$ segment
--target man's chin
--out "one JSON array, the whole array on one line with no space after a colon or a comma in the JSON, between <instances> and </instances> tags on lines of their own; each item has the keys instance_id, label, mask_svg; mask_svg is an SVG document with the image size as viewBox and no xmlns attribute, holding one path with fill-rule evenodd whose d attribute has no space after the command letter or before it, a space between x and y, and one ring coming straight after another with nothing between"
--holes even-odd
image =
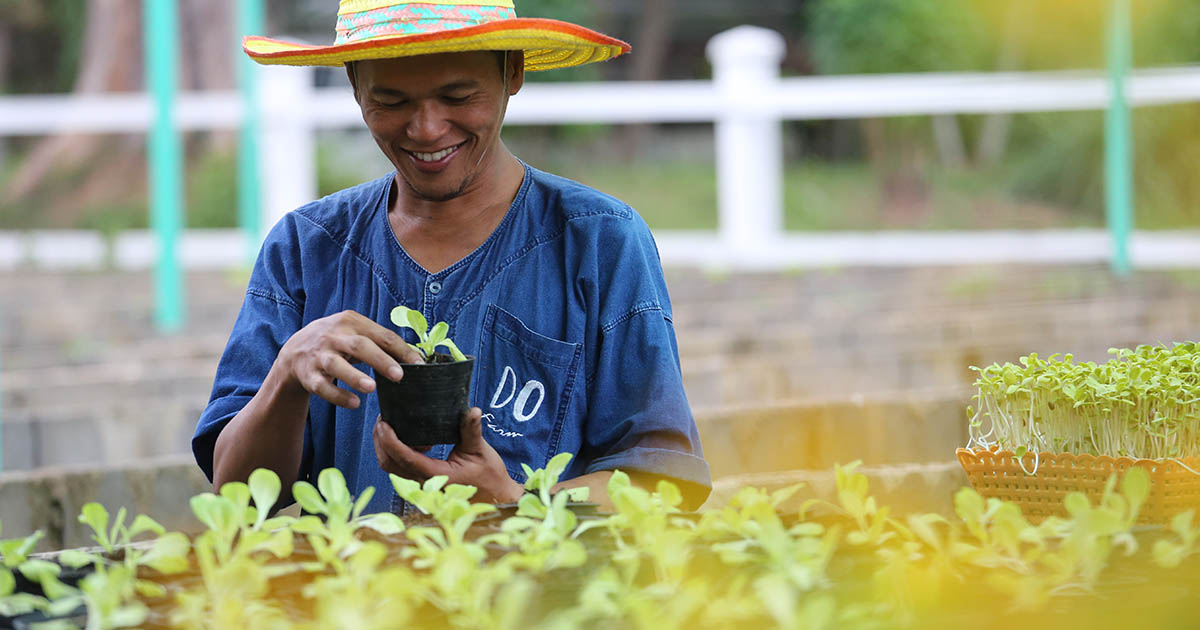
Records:
<instances>
[{"instance_id":1,"label":"man's chin","mask_svg":"<svg viewBox=\"0 0 1200 630\"><path fill-rule=\"evenodd\" d=\"M459 186L455 188L444 188L422 187L415 186L411 181L405 180L408 189L415 197L423 201L432 202L444 202L452 200L459 197L464 194L470 184L469 180L465 181Z\"/></svg>"}]
</instances>

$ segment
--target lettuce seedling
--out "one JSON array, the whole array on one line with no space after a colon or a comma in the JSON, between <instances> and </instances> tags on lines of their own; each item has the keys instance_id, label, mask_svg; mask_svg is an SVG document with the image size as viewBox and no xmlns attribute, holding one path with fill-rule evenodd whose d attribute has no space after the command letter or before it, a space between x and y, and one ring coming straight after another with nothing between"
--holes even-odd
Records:
<instances>
[{"instance_id":1,"label":"lettuce seedling","mask_svg":"<svg viewBox=\"0 0 1200 630\"><path fill-rule=\"evenodd\" d=\"M466 357L448 336L449 326L446 322L438 322L430 329L427 319L419 311L403 306L396 306L390 314L391 321L399 327L413 329L418 339L418 344L408 344L420 352L426 361L430 361L439 346L447 348L454 361L465 361Z\"/></svg>"},{"instance_id":2,"label":"lettuce seedling","mask_svg":"<svg viewBox=\"0 0 1200 630\"><path fill-rule=\"evenodd\" d=\"M297 481L293 486L293 495L303 510L310 513L295 521L291 531L306 535L319 559L333 568L340 574L346 570L344 561L359 550L364 543L355 535L359 529L366 527L385 535L395 534L404 531L404 524L398 516L388 513L361 515L376 490L368 485L356 500L351 496L342 473L337 468L327 468L319 473L317 487L305 481Z\"/></svg>"},{"instance_id":3,"label":"lettuce seedling","mask_svg":"<svg viewBox=\"0 0 1200 630\"><path fill-rule=\"evenodd\" d=\"M549 492L557 483L572 457L571 453L561 453L551 458L544 469L534 471L525 463L521 464L526 476L525 486L527 493L520 498L516 515L507 519L502 526L502 531L509 536L508 543L517 547L521 552L517 558L524 567L542 570L558 567L574 567L582 565L586 560L586 552L581 543L571 537L577 530L578 517L569 505L569 501L585 501L590 491L585 487L568 489L553 495Z\"/></svg>"}]
</instances>

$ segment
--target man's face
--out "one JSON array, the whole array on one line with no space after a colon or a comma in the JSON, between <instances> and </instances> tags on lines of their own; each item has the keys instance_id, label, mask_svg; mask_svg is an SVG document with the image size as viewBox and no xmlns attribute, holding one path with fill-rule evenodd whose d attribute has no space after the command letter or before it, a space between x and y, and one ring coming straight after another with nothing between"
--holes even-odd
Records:
<instances>
[{"instance_id":1,"label":"man's face","mask_svg":"<svg viewBox=\"0 0 1200 630\"><path fill-rule=\"evenodd\" d=\"M500 71L496 52L467 52L358 62L351 75L364 120L378 145L395 167L400 178L417 198L429 201L447 201L463 194L496 164L500 153L499 136L508 96L520 88L523 77L519 55L510 53L506 79Z\"/></svg>"}]
</instances>

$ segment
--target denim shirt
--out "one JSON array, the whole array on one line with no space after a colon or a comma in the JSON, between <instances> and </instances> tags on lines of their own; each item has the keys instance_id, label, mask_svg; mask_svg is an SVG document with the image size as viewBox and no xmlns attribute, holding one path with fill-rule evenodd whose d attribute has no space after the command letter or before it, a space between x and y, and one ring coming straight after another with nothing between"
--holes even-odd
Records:
<instances>
[{"instance_id":1,"label":"denim shirt","mask_svg":"<svg viewBox=\"0 0 1200 630\"><path fill-rule=\"evenodd\" d=\"M285 216L269 233L255 265L242 308L218 367L210 400L200 419L192 443L196 460L210 480L213 473L213 448L219 431L258 391L282 345L295 332L312 321L349 308L391 329L390 310L401 304L420 310L429 322L447 321L452 338L464 353L476 356L470 395L471 404L483 409L483 436L499 452L512 479L523 483L522 462L537 470L560 451L575 454L563 479L598 471L619 469L663 475L677 481L693 508L705 499L711 486L696 427L684 393L668 295L656 247L644 221L627 204L582 185L526 166L523 184L501 224L478 249L441 272L429 273L409 257L393 235L387 215L392 175L325 197ZM337 466L356 495L371 485L376 491L367 511L396 510L400 505L374 451L372 431L380 407L373 393L356 409L339 408L314 395L310 400L299 479L314 480L321 469ZM427 454L444 460L453 447L439 444ZM410 330L400 333L415 342Z\"/></svg>"}]
</instances>

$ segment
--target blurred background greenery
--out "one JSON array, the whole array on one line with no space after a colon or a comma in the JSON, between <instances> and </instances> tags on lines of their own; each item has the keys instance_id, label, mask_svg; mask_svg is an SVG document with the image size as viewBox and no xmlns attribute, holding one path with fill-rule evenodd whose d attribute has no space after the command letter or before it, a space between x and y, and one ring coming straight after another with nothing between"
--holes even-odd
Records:
<instances>
[{"instance_id":1,"label":"blurred background greenery","mask_svg":"<svg viewBox=\"0 0 1200 630\"><path fill-rule=\"evenodd\" d=\"M1103 222L1103 114L1098 111L1015 115L910 117L881 120L821 120L786 123L785 211L788 230L939 229L1102 226ZM578 21L632 42L635 54L587 68L530 75L540 81L704 79L710 72L703 48L711 36L738 24L758 24L782 32L789 46L782 70L786 76L913 72L1103 69L1105 6L1102 0L726 0L517 0L519 13ZM712 126L703 125L509 126L505 141L529 164L592 184L629 202L657 229L712 229L717 225ZM0 230L55 228L97 229L108 233L147 226L144 159L141 137L0 138ZM140 89L139 0L0 0L0 95ZM1136 224L1145 229L1200 227L1200 184L1191 172L1200 157L1200 104L1134 109ZM234 86L232 0L181 0L184 89L228 89ZM188 134L187 225L194 227L233 227L236 221L235 134ZM1138 68L1200 63L1200 3L1195 0L1137 0L1134 4L1134 63ZM318 143L319 188L322 194L381 175L389 168L364 132L321 132ZM329 39L337 4L330 0L270 0L268 13L270 34L324 41ZM345 80L336 72L325 72L318 79L329 85Z\"/></svg>"}]
</instances>

